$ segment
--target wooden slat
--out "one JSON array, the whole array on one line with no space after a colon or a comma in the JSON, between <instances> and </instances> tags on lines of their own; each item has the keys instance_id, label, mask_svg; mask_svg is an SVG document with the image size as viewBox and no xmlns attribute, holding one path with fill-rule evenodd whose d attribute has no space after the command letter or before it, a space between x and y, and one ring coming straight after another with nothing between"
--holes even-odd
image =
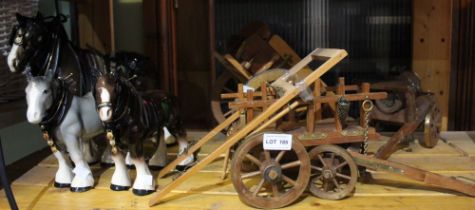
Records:
<instances>
[{"instance_id":1,"label":"wooden slat","mask_svg":"<svg viewBox=\"0 0 475 210\"><path fill-rule=\"evenodd\" d=\"M433 92L437 97L437 101L441 110L442 118L442 130L447 130L448 116L448 110L450 86L451 52L452 34L452 0L441 1L439 0L415 0L413 3L413 51L412 69L421 77L421 85L423 90Z\"/></svg>"}]
</instances>

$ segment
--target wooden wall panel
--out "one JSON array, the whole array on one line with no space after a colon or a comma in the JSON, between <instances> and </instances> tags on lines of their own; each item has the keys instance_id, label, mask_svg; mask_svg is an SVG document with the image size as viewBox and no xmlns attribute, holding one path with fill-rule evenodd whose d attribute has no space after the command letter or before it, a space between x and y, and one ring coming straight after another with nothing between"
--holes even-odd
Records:
<instances>
[{"instance_id":1,"label":"wooden wall panel","mask_svg":"<svg viewBox=\"0 0 475 210\"><path fill-rule=\"evenodd\" d=\"M103 53L110 53L115 51L114 39L113 22L113 8L112 4L113 0L85 0L81 1L76 1L78 9L79 42L81 48L87 48L92 47L98 50Z\"/></svg>"},{"instance_id":2,"label":"wooden wall panel","mask_svg":"<svg viewBox=\"0 0 475 210\"><path fill-rule=\"evenodd\" d=\"M414 0L413 27L413 60L412 69L421 77L423 90L435 93L442 112L442 130L447 130L449 103L450 82L451 62L452 4L452 0Z\"/></svg>"},{"instance_id":3,"label":"wooden wall panel","mask_svg":"<svg viewBox=\"0 0 475 210\"><path fill-rule=\"evenodd\" d=\"M173 93L179 97L182 113L188 128L205 128L210 125L210 121L211 115L209 109L209 79L210 69L209 65L208 16L208 0L182 0L178 1L170 0L143 0L144 16L144 44L145 54L152 59L157 66L160 72L160 82L162 89Z\"/></svg>"}]
</instances>

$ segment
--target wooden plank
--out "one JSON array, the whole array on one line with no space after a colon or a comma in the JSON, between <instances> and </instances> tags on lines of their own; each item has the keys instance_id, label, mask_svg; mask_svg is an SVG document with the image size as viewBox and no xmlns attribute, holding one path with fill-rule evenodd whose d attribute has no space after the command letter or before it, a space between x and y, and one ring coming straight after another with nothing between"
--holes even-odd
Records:
<instances>
[{"instance_id":1,"label":"wooden plank","mask_svg":"<svg viewBox=\"0 0 475 210\"><path fill-rule=\"evenodd\" d=\"M13 182L14 185L21 185L36 186L45 187L49 185L55 177L55 175L57 171L57 167L55 166L51 167L51 166L47 167L41 166L36 166L24 174Z\"/></svg>"},{"instance_id":2,"label":"wooden plank","mask_svg":"<svg viewBox=\"0 0 475 210\"><path fill-rule=\"evenodd\" d=\"M369 183L357 183L354 194L349 198L337 201L323 200L306 194L297 202L285 209L311 209L315 208L330 209L452 209L475 209L474 198L460 195L448 190L441 190L401 176L385 172L377 172L371 171L374 180ZM26 175L13 183L13 189L20 209L79 209L148 209L147 202L152 196L134 196L131 191L117 192L109 190L110 178L113 172L113 168L103 169L93 169L93 174L97 181L95 188L85 193L72 193L67 189L54 189L51 182L54 178L53 167L45 171L48 167L36 166ZM167 202L161 204L159 209L253 209L240 201L229 178L224 180L220 178L222 171L222 158L219 158L208 165L170 193L165 198ZM411 152L399 151L391 156L392 160L397 161L449 176L463 176L475 181L475 160L469 157L455 156L457 152L441 141L434 149L421 148L417 143L410 143ZM471 134L463 132L444 133L450 142L464 142L468 145L475 144L470 138ZM222 142L223 135L219 135L203 147L204 152L208 153L215 150ZM4 193L0 190L0 209L9 209ZM174 178L173 174L157 181L161 189ZM200 132L189 132L192 138L199 138L206 133ZM135 170L129 170L132 181L135 176ZM376 144L381 143L373 140L369 145ZM386 141L388 137L382 137L382 142ZM378 145L373 145L376 149Z\"/></svg>"},{"instance_id":3,"label":"wooden plank","mask_svg":"<svg viewBox=\"0 0 475 210\"><path fill-rule=\"evenodd\" d=\"M224 59L228 62L229 62L230 65L234 67L233 69L237 71L237 73L243 76L248 80L251 78L251 74L245 69L244 68L235 58L228 54L226 54L225 56L224 54Z\"/></svg>"},{"instance_id":4,"label":"wooden plank","mask_svg":"<svg viewBox=\"0 0 475 210\"><path fill-rule=\"evenodd\" d=\"M444 1L434 0L415 0L413 3L413 51L412 69L421 77L421 85L423 90L433 92L437 97L437 101L440 107L442 116L442 122L441 127L443 131L447 130L450 83L451 56L452 30L452 10L453 0Z\"/></svg>"},{"instance_id":5,"label":"wooden plank","mask_svg":"<svg viewBox=\"0 0 475 210\"><path fill-rule=\"evenodd\" d=\"M81 48L87 48L92 47L103 53L111 53L113 48L116 46L112 43L115 41L114 33L113 20L111 12L113 12L111 1L97 1L87 0L85 1L78 2L78 10L79 42Z\"/></svg>"},{"instance_id":6,"label":"wooden plank","mask_svg":"<svg viewBox=\"0 0 475 210\"><path fill-rule=\"evenodd\" d=\"M46 187L37 186L17 185L12 185L12 190L14 193L15 198L19 209L32 209L35 205L38 198L42 198L40 197L45 193ZM4 189L0 190L0 209L10 209L4 190L2 190ZM51 205L49 208L44 208L47 209L51 209Z\"/></svg>"}]
</instances>

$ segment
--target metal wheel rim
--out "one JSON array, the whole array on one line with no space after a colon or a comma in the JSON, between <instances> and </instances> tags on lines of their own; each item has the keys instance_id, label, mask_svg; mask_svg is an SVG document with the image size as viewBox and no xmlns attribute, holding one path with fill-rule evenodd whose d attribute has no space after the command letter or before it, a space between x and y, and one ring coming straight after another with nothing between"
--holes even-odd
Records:
<instances>
[{"instance_id":1,"label":"metal wheel rim","mask_svg":"<svg viewBox=\"0 0 475 210\"><path fill-rule=\"evenodd\" d=\"M426 114L424 122L424 133L423 140L419 139L419 143L424 147L428 148L432 148L436 146L438 142L440 135L440 111L437 105L434 105L428 113Z\"/></svg>"}]
</instances>

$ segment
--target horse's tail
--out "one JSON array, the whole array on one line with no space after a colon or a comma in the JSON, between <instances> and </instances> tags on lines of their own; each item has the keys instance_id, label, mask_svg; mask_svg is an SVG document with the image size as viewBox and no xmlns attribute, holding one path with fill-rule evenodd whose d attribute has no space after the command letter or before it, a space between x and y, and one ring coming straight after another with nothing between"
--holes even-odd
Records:
<instances>
[{"instance_id":1,"label":"horse's tail","mask_svg":"<svg viewBox=\"0 0 475 210\"><path fill-rule=\"evenodd\" d=\"M173 132L177 135L182 137L186 137L186 132L182 116L181 116L179 99L175 96L171 94L167 94L166 98L162 103L162 111L168 112L168 124L167 128L172 132ZM164 105L166 106L168 107L164 107Z\"/></svg>"}]
</instances>

